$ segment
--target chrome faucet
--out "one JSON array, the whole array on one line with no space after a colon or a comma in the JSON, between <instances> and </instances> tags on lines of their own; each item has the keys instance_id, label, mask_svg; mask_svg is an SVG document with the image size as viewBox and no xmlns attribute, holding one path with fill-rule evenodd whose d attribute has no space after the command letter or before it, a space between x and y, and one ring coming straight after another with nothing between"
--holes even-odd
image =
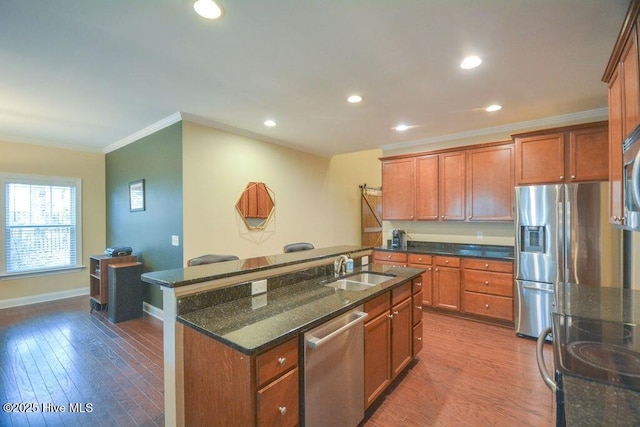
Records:
<instances>
[{"instance_id":1,"label":"chrome faucet","mask_svg":"<svg viewBox=\"0 0 640 427\"><path fill-rule=\"evenodd\" d=\"M334 262L334 274L337 278L340 274L345 272L346 267L346 263L348 259L348 257L347 256L343 254L338 257Z\"/></svg>"}]
</instances>

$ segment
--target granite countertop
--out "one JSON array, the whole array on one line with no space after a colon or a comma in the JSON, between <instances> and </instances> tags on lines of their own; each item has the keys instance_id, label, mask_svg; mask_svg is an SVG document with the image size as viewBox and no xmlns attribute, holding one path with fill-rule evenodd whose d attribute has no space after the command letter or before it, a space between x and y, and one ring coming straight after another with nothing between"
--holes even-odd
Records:
<instances>
[{"instance_id":1,"label":"granite countertop","mask_svg":"<svg viewBox=\"0 0 640 427\"><path fill-rule=\"evenodd\" d=\"M391 248L390 240L386 246L375 247L376 250L383 251L405 253L421 253L435 255L441 255L488 259L507 260L513 261L514 257L514 248L511 246L487 245L430 242L408 241L406 249Z\"/></svg>"},{"instance_id":2,"label":"granite countertop","mask_svg":"<svg viewBox=\"0 0 640 427\"><path fill-rule=\"evenodd\" d=\"M333 276L318 277L270 291L263 295L254 297L246 297L182 314L177 317L178 321L228 345L248 355L256 354L296 336L299 332L312 328L377 296L423 273L424 269L395 267L372 264L363 268L355 268L353 272L368 271L396 276L387 281L363 291L351 291L339 290L323 285L328 281L333 281Z\"/></svg>"},{"instance_id":3,"label":"granite countertop","mask_svg":"<svg viewBox=\"0 0 640 427\"><path fill-rule=\"evenodd\" d=\"M150 284L173 288L229 277L291 265L328 258L333 258L341 254L352 253L374 249L370 247L350 246L334 246L336 247L323 248L244 259L189 267L165 270L145 273L141 276L142 281Z\"/></svg>"}]
</instances>

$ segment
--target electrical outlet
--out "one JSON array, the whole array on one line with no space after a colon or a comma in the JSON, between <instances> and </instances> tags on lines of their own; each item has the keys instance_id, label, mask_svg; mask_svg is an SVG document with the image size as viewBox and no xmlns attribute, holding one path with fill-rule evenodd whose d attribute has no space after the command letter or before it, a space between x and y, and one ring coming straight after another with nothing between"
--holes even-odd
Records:
<instances>
[{"instance_id":1,"label":"electrical outlet","mask_svg":"<svg viewBox=\"0 0 640 427\"><path fill-rule=\"evenodd\" d=\"M172 235L171 238L171 242L172 246L179 246L179 236L175 235Z\"/></svg>"},{"instance_id":2,"label":"electrical outlet","mask_svg":"<svg viewBox=\"0 0 640 427\"><path fill-rule=\"evenodd\" d=\"M259 280L251 282L251 296L265 293L267 292L267 281L268 280L264 279L263 280Z\"/></svg>"},{"instance_id":3,"label":"electrical outlet","mask_svg":"<svg viewBox=\"0 0 640 427\"><path fill-rule=\"evenodd\" d=\"M368 265L369 263L369 258L368 256L365 256L361 257L361 265L364 266Z\"/></svg>"},{"instance_id":4,"label":"electrical outlet","mask_svg":"<svg viewBox=\"0 0 640 427\"><path fill-rule=\"evenodd\" d=\"M478 231L477 234L477 238L478 240L482 240L483 238L483 233L482 231Z\"/></svg>"}]
</instances>

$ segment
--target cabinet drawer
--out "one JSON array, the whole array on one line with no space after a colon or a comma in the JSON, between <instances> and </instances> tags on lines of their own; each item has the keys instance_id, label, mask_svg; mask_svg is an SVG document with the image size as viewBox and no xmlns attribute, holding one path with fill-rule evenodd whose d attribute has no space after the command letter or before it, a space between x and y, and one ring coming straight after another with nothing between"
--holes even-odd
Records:
<instances>
[{"instance_id":1,"label":"cabinet drawer","mask_svg":"<svg viewBox=\"0 0 640 427\"><path fill-rule=\"evenodd\" d=\"M364 304L364 311L369 314L368 321L376 318L379 315L384 312L388 312L391 306L390 301L390 297L388 292L387 292L369 301Z\"/></svg>"},{"instance_id":2,"label":"cabinet drawer","mask_svg":"<svg viewBox=\"0 0 640 427\"><path fill-rule=\"evenodd\" d=\"M395 305L407 298L411 297L412 293L412 285L410 281L404 284L397 287L392 290L392 305Z\"/></svg>"},{"instance_id":3,"label":"cabinet drawer","mask_svg":"<svg viewBox=\"0 0 640 427\"><path fill-rule=\"evenodd\" d=\"M412 299L413 313L413 325L415 325L422 320L423 314L423 309L422 305L423 301L423 292L419 292L413 295Z\"/></svg>"},{"instance_id":4,"label":"cabinet drawer","mask_svg":"<svg viewBox=\"0 0 640 427\"><path fill-rule=\"evenodd\" d=\"M412 280L412 293L415 294L422 291L423 287L423 280L421 276Z\"/></svg>"},{"instance_id":5,"label":"cabinet drawer","mask_svg":"<svg viewBox=\"0 0 640 427\"><path fill-rule=\"evenodd\" d=\"M429 265L433 264L432 263L432 256L430 255L418 254L408 254L408 262L412 264Z\"/></svg>"},{"instance_id":6,"label":"cabinet drawer","mask_svg":"<svg viewBox=\"0 0 640 427\"><path fill-rule=\"evenodd\" d=\"M297 365L298 357L298 349L297 340L294 338L258 356L257 357L256 369L257 385L261 386L286 371Z\"/></svg>"},{"instance_id":7,"label":"cabinet drawer","mask_svg":"<svg viewBox=\"0 0 640 427\"><path fill-rule=\"evenodd\" d=\"M456 257L436 256L434 258L434 263L439 266L455 267L459 267L460 265L460 258Z\"/></svg>"},{"instance_id":8,"label":"cabinet drawer","mask_svg":"<svg viewBox=\"0 0 640 427\"><path fill-rule=\"evenodd\" d=\"M469 259L467 258L462 260L462 267L466 269L470 269L479 270L500 272L507 273L513 273L513 262L507 261L502 261L483 259Z\"/></svg>"},{"instance_id":9,"label":"cabinet drawer","mask_svg":"<svg viewBox=\"0 0 640 427\"><path fill-rule=\"evenodd\" d=\"M513 321L513 299L505 297L499 296L481 294L469 292L464 292L463 297L463 310L468 313L491 317L509 321Z\"/></svg>"},{"instance_id":10,"label":"cabinet drawer","mask_svg":"<svg viewBox=\"0 0 640 427\"><path fill-rule=\"evenodd\" d=\"M497 272L471 270L463 269L463 282L464 290L482 293L509 297L513 297L513 290L514 286L513 275L509 273L495 273Z\"/></svg>"},{"instance_id":11,"label":"cabinet drawer","mask_svg":"<svg viewBox=\"0 0 640 427\"><path fill-rule=\"evenodd\" d=\"M403 253L387 252L374 252L374 262L391 263L391 264L404 265L407 263L407 254Z\"/></svg>"},{"instance_id":12,"label":"cabinet drawer","mask_svg":"<svg viewBox=\"0 0 640 427\"><path fill-rule=\"evenodd\" d=\"M297 367L272 383L258 391L257 402L257 412L258 426L264 426L266 427L275 426L291 427L299 425L299 402L298 369Z\"/></svg>"},{"instance_id":13,"label":"cabinet drawer","mask_svg":"<svg viewBox=\"0 0 640 427\"><path fill-rule=\"evenodd\" d=\"M413 327L413 349L412 354L414 358L420 351L423 347L423 324L424 323L420 322Z\"/></svg>"}]
</instances>

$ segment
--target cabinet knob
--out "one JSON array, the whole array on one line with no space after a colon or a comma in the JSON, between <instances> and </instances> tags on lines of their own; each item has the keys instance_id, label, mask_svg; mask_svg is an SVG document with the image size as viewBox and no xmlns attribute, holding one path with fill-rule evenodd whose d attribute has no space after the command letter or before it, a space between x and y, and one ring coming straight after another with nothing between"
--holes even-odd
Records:
<instances>
[{"instance_id":1,"label":"cabinet knob","mask_svg":"<svg viewBox=\"0 0 640 427\"><path fill-rule=\"evenodd\" d=\"M489 264L487 262L485 265L485 268L489 268Z\"/></svg>"},{"instance_id":2,"label":"cabinet knob","mask_svg":"<svg viewBox=\"0 0 640 427\"><path fill-rule=\"evenodd\" d=\"M416 309L418 309L422 310L423 307L420 305L415 306Z\"/></svg>"},{"instance_id":3,"label":"cabinet knob","mask_svg":"<svg viewBox=\"0 0 640 427\"><path fill-rule=\"evenodd\" d=\"M393 311L393 315L397 315L400 313L397 311Z\"/></svg>"},{"instance_id":4,"label":"cabinet knob","mask_svg":"<svg viewBox=\"0 0 640 427\"><path fill-rule=\"evenodd\" d=\"M576 179L576 176L575 175L571 175L571 179L574 180Z\"/></svg>"},{"instance_id":5,"label":"cabinet knob","mask_svg":"<svg viewBox=\"0 0 640 427\"><path fill-rule=\"evenodd\" d=\"M391 259L391 255L388 255L387 258L390 259Z\"/></svg>"},{"instance_id":6,"label":"cabinet knob","mask_svg":"<svg viewBox=\"0 0 640 427\"><path fill-rule=\"evenodd\" d=\"M435 271L437 272L440 270L437 268L435 268Z\"/></svg>"},{"instance_id":7,"label":"cabinet knob","mask_svg":"<svg viewBox=\"0 0 640 427\"><path fill-rule=\"evenodd\" d=\"M286 358L284 357L279 357L278 360L278 364L281 365L281 366L285 364L286 360Z\"/></svg>"},{"instance_id":8,"label":"cabinet knob","mask_svg":"<svg viewBox=\"0 0 640 427\"><path fill-rule=\"evenodd\" d=\"M421 288L422 284L421 282L416 282L414 283L416 286L420 286Z\"/></svg>"},{"instance_id":9,"label":"cabinet knob","mask_svg":"<svg viewBox=\"0 0 640 427\"><path fill-rule=\"evenodd\" d=\"M489 304L485 304L485 308L488 309L489 309Z\"/></svg>"},{"instance_id":10,"label":"cabinet knob","mask_svg":"<svg viewBox=\"0 0 640 427\"><path fill-rule=\"evenodd\" d=\"M472 218L471 214L469 217L468 215L468 219L471 220Z\"/></svg>"},{"instance_id":11,"label":"cabinet knob","mask_svg":"<svg viewBox=\"0 0 640 427\"><path fill-rule=\"evenodd\" d=\"M559 178L560 180L564 180L564 176L562 174Z\"/></svg>"},{"instance_id":12,"label":"cabinet knob","mask_svg":"<svg viewBox=\"0 0 640 427\"><path fill-rule=\"evenodd\" d=\"M483 283L487 286L490 284L488 283L490 282L486 281Z\"/></svg>"},{"instance_id":13,"label":"cabinet knob","mask_svg":"<svg viewBox=\"0 0 640 427\"><path fill-rule=\"evenodd\" d=\"M389 314L388 317L388 318L392 319L393 318L393 314Z\"/></svg>"},{"instance_id":14,"label":"cabinet knob","mask_svg":"<svg viewBox=\"0 0 640 427\"><path fill-rule=\"evenodd\" d=\"M418 341L422 341L422 337L416 337L417 342Z\"/></svg>"},{"instance_id":15,"label":"cabinet knob","mask_svg":"<svg viewBox=\"0 0 640 427\"><path fill-rule=\"evenodd\" d=\"M442 214L441 219L444 219L446 217L443 215Z\"/></svg>"},{"instance_id":16,"label":"cabinet knob","mask_svg":"<svg viewBox=\"0 0 640 427\"><path fill-rule=\"evenodd\" d=\"M281 415L282 415L286 414L287 410L287 408L282 406L278 408L279 411Z\"/></svg>"},{"instance_id":17,"label":"cabinet knob","mask_svg":"<svg viewBox=\"0 0 640 427\"><path fill-rule=\"evenodd\" d=\"M430 267L426 270L431 271L432 271L432 267Z\"/></svg>"},{"instance_id":18,"label":"cabinet knob","mask_svg":"<svg viewBox=\"0 0 640 427\"><path fill-rule=\"evenodd\" d=\"M448 264L449 262L449 260L445 260L445 264Z\"/></svg>"}]
</instances>

